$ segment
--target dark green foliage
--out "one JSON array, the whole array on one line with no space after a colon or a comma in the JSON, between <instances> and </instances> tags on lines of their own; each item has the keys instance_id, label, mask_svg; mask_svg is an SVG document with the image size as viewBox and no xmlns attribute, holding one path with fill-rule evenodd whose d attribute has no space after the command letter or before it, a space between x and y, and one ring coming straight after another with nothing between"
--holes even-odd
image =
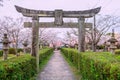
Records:
<instances>
[{"instance_id":1,"label":"dark green foliage","mask_svg":"<svg viewBox=\"0 0 120 80\"><path fill-rule=\"evenodd\" d=\"M105 52L89 52L79 53L79 55L76 49L76 51L72 49L63 48L65 49L61 49L62 53L74 64L78 67L78 69L80 72L82 76L83 80L120 80L120 57L118 54L118 56ZM77 60L79 61L76 61Z\"/></svg>"},{"instance_id":2,"label":"dark green foliage","mask_svg":"<svg viewBox=\"0 0 120 80\"><path fill-rule=\"evenodd\" d=\"M115 49L115 54L120 54L120 49L116 50Z\"/></svg>"},{"instance_id":3,"label":"dark green foliage","mask_svg":"<svg viewBox=\"0 0 120 80\"><path fill-rule=\"evenodd\" d=\"M97 44L96 49L104 49L105 46L103 45L98 45Z\"/></svg>"},{"instance_id":4,"label":"dark green foliage","mask_svg":"<svg viewBox=\"0 0 120 80\"><path fill-rule=\"evenodd\" d=\"M0 62L1 66L0 64L0 79L3 80L30 80L28 79L36 73L36 67L35 58L30 56L31 55L23 55L25 56L21 56L14 58L10 59L6 61Z\"/></svg>"},{"instance_id":5,"label":"dark green foliage","mask_svg":"<svg viewBox=\"0 0 120 80\"><path fill-rule=\"evenodd\" d=\"M42 60L43 60L52 53L53 53L53 49L47 48L45 49L43 49L38 52L40 52L39 61L41 64Z\"/></svg>"},{"instance_id":6,"label":"dark green foliage","mask_svg":"<svg viewBox=\"0 0 120 80\"><path fill-rule=\"evenodd\" d=\"M62 53L64 53L65 56L77 67L78 67L78 63L77 65L78 61L78 51L74 49L67 48L63 48L61 49Z\"/></svg>"},{"instance_id":7,"label":"dark green foliage","mask_svg":"<svg viewBox=\"0 0 120 80\"><path fill-rule=\"evenodd\" d=\"M3 51L1 49L0 51L0 57L4 56L3 55Z\"/></svg>"},{"instance_id":8,"label":"dark green foliage","mask_svg":"<svg viewBox=\"0 0 120 80\"><path fill-rule=\"evenodd\" d=\"M34 56L33 58L30 54L26 54L21 56L20 56L6 60L7 61L1 61L0 64L0 80L31 80L29 79L35 75L37 71L36 70L36 60ZM53 52L53 50L51 49L44 49L40 51L40 57L41 55L40 59L41 58L40 61L42 62L41 60L46 59L47 56Z\"/></svg>"},{"instance_id":9,"label":"dark green foliage","mask_svg":"<svg viewBox=\"0 0 120 80\"><path fill-rule=\"evenodd\" d=\"M14 54L15 56L16 52L16 49L14 48L9 48L9 50L8 54Z\"/></svg>"},{"instance_id":10,"label":"dark green foliage","mask_svg":"<svg viewBox=\"0 0 120 80\"><path fill-rule=\"evenodd\" d=\"M22 48L18 48L17 51L18 53L23 52L23 49Z\"/></svg>"}]
</instances>

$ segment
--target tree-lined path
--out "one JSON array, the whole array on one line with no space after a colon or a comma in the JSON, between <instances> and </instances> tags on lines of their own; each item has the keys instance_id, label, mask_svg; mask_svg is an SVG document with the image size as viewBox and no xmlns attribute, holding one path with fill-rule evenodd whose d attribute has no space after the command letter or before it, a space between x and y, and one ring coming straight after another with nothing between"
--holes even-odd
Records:
<instances>
[{"instance_id":1,"label":"tree-lined path","mask_svg":"<svg viewBox=\"0 0 120 80\"><path fill-rule=\"evenodd\" d=\"M73 74L70 69L69 65L67 63L64 59L62 55L61 56L60 51L54 51L54 54L53 55L44 69L38 76L37 80L75 80L75 78Z\"/></svg>"}]
</instances>

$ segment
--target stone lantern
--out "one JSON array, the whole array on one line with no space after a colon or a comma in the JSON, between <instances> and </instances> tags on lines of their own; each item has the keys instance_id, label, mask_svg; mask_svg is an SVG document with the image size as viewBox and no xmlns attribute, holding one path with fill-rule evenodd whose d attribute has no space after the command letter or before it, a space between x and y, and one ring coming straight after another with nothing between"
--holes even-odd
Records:
<instances>
[{"instance_id":1,"label":"stone lantern","mask_svg":"<svg viewBox=\"0 0 120 80\"><path fill-rule=\"evenodd\" d=\"M107 42L105 41L103 45L104 45L104 50L105 52L108 51L108 46L109 46Z\"/></svg>"},{"instance_id":2,"label":"stone lantern","mask_svg":"<svg viewBox=\"0 0 120 80\"><path fill-rule=\"evenodd\" d=\"M29 40L24 41L23 45L24 47L24 53L28 52L27 51L28 41Z\"/></svg>"},{"instance_id":3,"label":"stone lantern","mask_svg":"<svg viewBox=\"0 0 120 80\"><path fill-rule=\"evenodd\" d=\"M119 42L115 39L114 34L114 29L112 29L112 35L110 39L107 41L110 42L110 50L112 54L115 54L115 49L117 48L115 44L117 42Z\"/></svg>"},{"instance_id":4,"label":"stone lantern","mask_svg":"<svg viewBox=\"0 0 120 80\"><path fill-rule=\"evenodd\" d=\"M7 60L7 56L9 48L9 44L10 42L7 36L7 34L4 34L3 41L2 39L3 47L3 56L4 60Z\"/></svg>"}]
</instances>

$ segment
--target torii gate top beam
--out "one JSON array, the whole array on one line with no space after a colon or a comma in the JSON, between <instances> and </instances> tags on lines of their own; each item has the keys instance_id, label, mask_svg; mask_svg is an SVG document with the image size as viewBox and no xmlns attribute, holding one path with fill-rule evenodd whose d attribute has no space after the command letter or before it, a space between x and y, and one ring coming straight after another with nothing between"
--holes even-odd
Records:
<instances>
[{"instance_id":1,"label":"torii gate top beam","mask_svg":"<svg viewBox=\"0 0 120 80\"><path fill-rule=\"evenodd\" d=\"M87 10L79 11L65 11L59 10L57 11L62 11L63 17L77 18L82 17L87 18L92 17L100 11L101 7L96 8ZM31 17L35 16L42 17L55 17L55 11L49 11L39 10L35 10L23 8L15 5L17 11L23 14L23 16Z\"/></svg>"}]
</instances>

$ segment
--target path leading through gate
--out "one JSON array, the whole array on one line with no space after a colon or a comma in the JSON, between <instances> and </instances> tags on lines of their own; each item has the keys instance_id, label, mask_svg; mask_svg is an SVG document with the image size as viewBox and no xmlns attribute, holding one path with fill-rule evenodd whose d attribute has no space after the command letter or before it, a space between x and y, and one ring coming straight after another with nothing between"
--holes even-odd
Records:
<instances>
[{"instance_id":1,"label":"path leading through gate","mask_svg":"<svg viewBox=\"0 0 120 80\"><path fill-rule=\"evenodd\" d=\"M76 25L78 29L78 51L80 52L84 52L85 50L85 27L86 27L85 23L85 19L88 18L94 17L95 19L95 15L100 12L101 7L96 8L87 10L77 11L64 11L61 9L57 9L54 11L38 10L29 9L20 7L15 5L16 10L20 13L22 13L23 16L30 17L32 18L32 23L28 22L31 23L27 25L30 26L32 26L32 48L31 52L32 50L31 55L35 57L36 57L36 64L37 68L36 69L38 73L39 71L39 54L37 54L39 51L39 27L44 26L42 27L47 27L47 28L51 26L52 25L54 25L60 28L60 26L66 27L70 27L71 24L68 24L64 23L63 17L64 18L76 18L78 19L78 23L77 24L73 25L75 24L72 24L74 28L75 26ZM54 22L50 23L46 22L48 23L44 22L46 23L39 23L39 18L41 18L42 17L52 17L56 20Z\"/></svg>"},{"instance_id":2,"label":"path leading through gate","mask_svg":"<svg viewBox=\"0 0 120 80\"><path fill-rule=\"evenodd\" d=\"M42 72L38 75L37 80L76 80L71 70L70 69L69 65L67 63L64 59L62 55L61 56L60 51L54 51L54 54L53 55L46 66Z\"/></svg>"}]
</instances>

